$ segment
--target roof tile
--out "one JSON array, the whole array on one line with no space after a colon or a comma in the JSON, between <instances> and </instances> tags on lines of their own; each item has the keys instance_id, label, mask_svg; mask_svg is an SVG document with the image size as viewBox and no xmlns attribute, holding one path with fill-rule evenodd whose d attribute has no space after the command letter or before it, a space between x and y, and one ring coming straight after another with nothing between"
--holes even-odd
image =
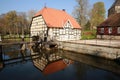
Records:
<instances>
[{"instance_id":1,"label":"roof tile","mask_svg":"<svg viewBox=\"0 0 120 80\"><path fill-rule=\"evenodd\" d=\"M109 19L107 19L98 26L98 27L102 26L100 27L104 26L102 27L108 27L106 26L111 27L120 26L120 13L115 13L117 14L114 14L109 17L107 18Z\"/></svg>"},{"instance_id":2,"label":"roof tile","mask_svg":"<svg viewBox=\"0 0 120 80\"><path fill-rule=\"evenodd\" d=\"M44 8L37 13L36 13L34 17L36 17L40 15L42 15L48 27L59 27L59 28L63 27L63 26L67 20L71 20L70 21L73 26L73 28L82 28L80 26L73 17L72 17L64 11L63 10L59 10L51 8L44 7Z\"/></svg>"}]
</instances>

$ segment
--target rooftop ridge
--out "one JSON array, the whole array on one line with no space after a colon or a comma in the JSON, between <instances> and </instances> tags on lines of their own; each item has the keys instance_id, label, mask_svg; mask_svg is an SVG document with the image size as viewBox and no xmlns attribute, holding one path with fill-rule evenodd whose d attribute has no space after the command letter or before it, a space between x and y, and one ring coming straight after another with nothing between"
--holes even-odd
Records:
<instances>
[{"instance_id":1,"label":"rooftop ridge","mask_svg":"<svg viewBox=\"0 0 120 80\"><path fill-rule=\"evenodd\" d=\"M80 26L74 18L65 11L57 9L45 7L43 8L39 11L36 13L34 17L36 17L42 15L45 20L46 23L48 27L60 27L66 22L63 22L69 19L70 20L72 25L73 25L74 28L82 28Z\"/></svg>"}]
</instances>

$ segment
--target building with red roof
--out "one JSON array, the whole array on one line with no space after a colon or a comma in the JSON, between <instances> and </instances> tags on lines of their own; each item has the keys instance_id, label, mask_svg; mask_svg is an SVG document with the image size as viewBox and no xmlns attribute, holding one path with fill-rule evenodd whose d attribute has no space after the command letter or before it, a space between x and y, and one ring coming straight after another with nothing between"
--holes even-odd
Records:
<instances>
[{"instance_id":1,"label":"building with red roof","mask_svg":"<svg viewBox=\"0 0 120 80\"><path fill-rule=\"evenodd\" d=\"M41 35L42 37L46 37L45 36L50 39L53 39L54 38L60 41L73 40L79 40L81 37L81 27L74 18L67 13L66 12L64 9L62 10L53 9L53 8L44 7L43 9L36 13L32 20L31 25L31 36Z\"/></svg>"},{"instance_id":2,"label":"building with red roof","mask_svg":"<svg viewBox=\"0 0 120 80\"><path fill-rule=\"evenodd\" d=\"M97 38L106 39L113 39L117 40L115 39L120 39L120 0L116 0L108 11L108 18L103 22L99 25L97 27Z\"/></svg>"},{"instance_id":3,"label":"building with red roof","mask_svg":"<svg viewBox=\"0 0 120 80\"><path fill-rule=\"evenodd\" d=\"M97 38L106 39L120 39L120 13L115 13L117 14L113 14L110 16L103 22L99 25L98 24L97 31Z\"/></svg>"}]
</instances>

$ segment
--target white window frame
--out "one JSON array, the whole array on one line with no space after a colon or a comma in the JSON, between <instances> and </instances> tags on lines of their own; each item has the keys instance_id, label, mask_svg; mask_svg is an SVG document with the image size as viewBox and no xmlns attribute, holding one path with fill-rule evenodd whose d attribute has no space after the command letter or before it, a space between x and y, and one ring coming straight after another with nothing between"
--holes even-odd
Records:
<instances>
[{"instance_id":1,"label":"white window frame","mask_svg":"<svg viewBox=\"0 0 120 80\"><path fill-rule=\"evenodd\" d=\"M112 32L112 27L109 27L108 31L110 35Z\"/></svg>"},{"instance_id":2,"label":"white window frame","mask_svg":"<svg viewBox=\"0 0 120 80\"><path fill-rule=\"evenodd\" d=\"M100 28L100 33L104 33L104 28Z\"/></svg>"},{"instance_id":3,"label":"white window frame","mask_svg":"<svg viewBox=\"0 0 120 80\"><path fill-rule=\"evenodd\" d=\"M117 33L120 34L120 27L117 28Z\"/></svg>"}]
</instances>

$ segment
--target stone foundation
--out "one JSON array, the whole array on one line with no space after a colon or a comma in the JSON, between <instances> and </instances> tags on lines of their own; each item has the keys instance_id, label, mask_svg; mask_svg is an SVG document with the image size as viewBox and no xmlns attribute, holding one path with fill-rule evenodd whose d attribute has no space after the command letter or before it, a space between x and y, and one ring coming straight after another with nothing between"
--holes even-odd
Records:
<instances>
[{"instance_id":1,"label":"stone foundation","mask_svg":"<svg viewBox=\"0 0 120 80\"><path fill-rule=\"evenodd\" d=\"M116 40L120 40L120 36L108 35L97 35L97 38L100 39L107 39Z\"/></svg>"},{"instance_id":2,"label":"stone foundation","mask_svg":"<svg viewBox=\"0 0 120 80\"><path fill-rule=\"evenodd\" d=\"M79 43L69 42L59 42L59 47L64 50L73 51L79 53L91 55L105 58L109 59L113 59L111 60L115 59L120 58L120 49L116 47L111 47L107 46L109 47L105 46L95 45L90 44L92 45L88 44Z\"/></svg>"}]
</instances>

